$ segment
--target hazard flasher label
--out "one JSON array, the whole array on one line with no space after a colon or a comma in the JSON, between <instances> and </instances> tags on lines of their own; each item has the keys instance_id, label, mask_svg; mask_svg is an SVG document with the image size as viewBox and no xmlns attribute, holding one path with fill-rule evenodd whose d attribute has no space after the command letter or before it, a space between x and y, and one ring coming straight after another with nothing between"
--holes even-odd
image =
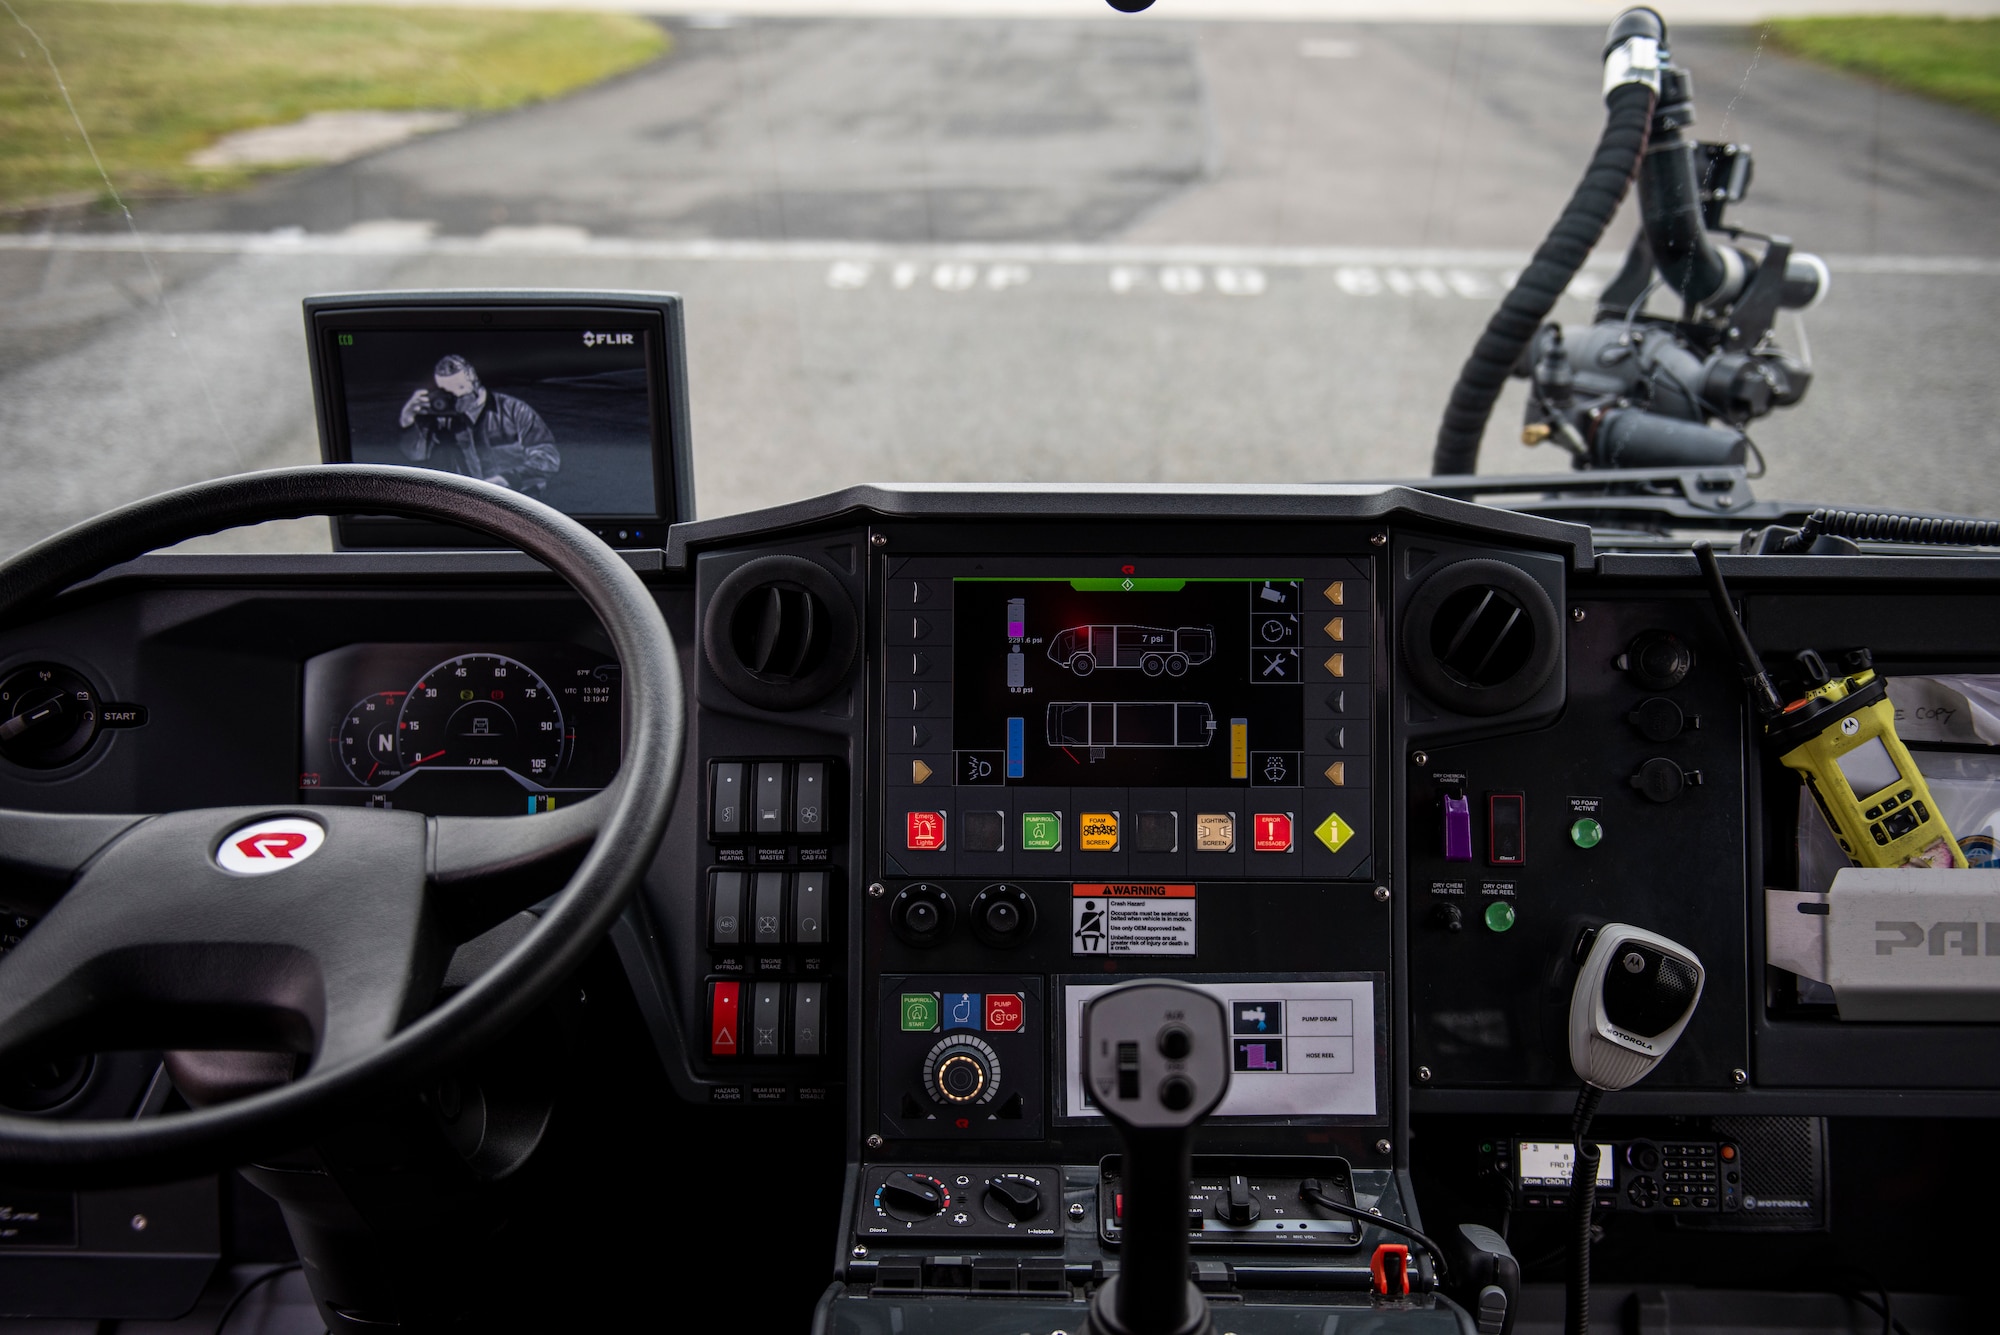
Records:
<instances>
[{"instance_id":1,"label":"hazard flasher label","mask_svg":"<svg viewBox=\"0 0 2000 1335\"><path fill-rule=\"evenodd\" d=\"M1072 886L1072 950L1074 955L1196 955L1197 892L1194 884L1130 883L1079 883Z\"/></svg>"}]
</instances>

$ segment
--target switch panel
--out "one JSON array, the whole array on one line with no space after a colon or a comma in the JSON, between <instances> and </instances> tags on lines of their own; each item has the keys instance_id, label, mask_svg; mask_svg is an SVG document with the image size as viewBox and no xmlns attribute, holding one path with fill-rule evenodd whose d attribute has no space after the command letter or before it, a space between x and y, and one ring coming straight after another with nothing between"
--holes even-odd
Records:
<instances>
[{"instance_id":1,"label":"switch panel","mask_svg":"<svg viewBox=\"0 0 2000 1335\"><path fill-rule=\"evenodd\" d=\"M1473 856L1470 807L1468 799L1462 794L1447 791L1442 797L1442 829L1444 860L1449 861L1471 861Z\"/></svg>"},{"instance_id":2,"label":"switch panel","mask_svg":"<svg viewBox=\"0 0 2000 1335\"><path fill-rule=\"evenodd\" d=\"M1353 1204L1350 1166L1345 1159L1244 1156L1197 1156L1193 1160L1187 1219L1190 1241L1203 1246L1351 1248L1361 1245L1360 1231L1354 1221L1306 1201L1301 1190L1306 1181L1316 1181L1321 1191L1336 1201ZM1099 1184L1099 1229L1104 1241L1116 1244L1122 1236L1123 1185L1117 1157L1105 1160Z\"/></svg>"},{"instance_id":3,"label":"switch panel","mask_svg":"<svg viewBox=\"0 0 2000 1335\"><path fill-rule=\"evenodd\" d=\"M1518 793L1495 793L1488 796L1489 865L1498 866L1519 866L1525 864L1525 796Z\"/></svg>"},{"instance_id":4,"label":"switch panel","mask_svg":"<svg viewBox=\"0 0 2000 1335\"><path fill-rule=\"evenodd\" d=\"M724 870L710 872L711 893L710 940L712 945L719 948L743 944L743 909L744 873Z\"/></svg>"},{"instance_id":5,"label":"switch panel","mask_svg":"<svg viewBox=\"0 0 2000 1335\"><path fill-rule=\"evenodd\" d=\"M827 873L818 871L803 871L795 874L792 898L792 941L797 944L821 944L825 939L827 904Z\"/></svg>"},{"instance_id":6,"label":"switch panel","mask_svg":"<svg viewBox=\"0 0 2000 1335\"><path fill-rule=\"evenodd\" d=\"M710 826L712 834L718 838L734 838L746 833L746 766L742 762L718 761L712 767Z\"/></svg>"}]
</instances>

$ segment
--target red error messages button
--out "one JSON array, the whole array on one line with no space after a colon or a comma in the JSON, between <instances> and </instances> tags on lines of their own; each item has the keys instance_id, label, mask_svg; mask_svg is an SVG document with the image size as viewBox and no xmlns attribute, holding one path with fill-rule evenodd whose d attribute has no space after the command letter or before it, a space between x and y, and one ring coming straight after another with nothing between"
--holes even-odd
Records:
<instances>
[{"instance_id":1,"label":"red error messages button","mask_svg":"<svg viewBox=\"0 0 2000 1335\"><path fill-rule=\"evenodd\" d=\"M1197 893L1193 884L1128 883L1073 884L1072 913L1072 952L1076 955L1140 955L1195 956Z\"/></svg>"}]
</instances>

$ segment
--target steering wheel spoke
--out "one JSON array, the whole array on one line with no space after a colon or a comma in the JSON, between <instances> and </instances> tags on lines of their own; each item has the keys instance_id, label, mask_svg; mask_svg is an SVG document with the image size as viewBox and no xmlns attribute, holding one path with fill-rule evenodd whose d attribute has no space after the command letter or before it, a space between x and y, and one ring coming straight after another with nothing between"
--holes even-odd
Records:
<instances>
[{"instance_id":1,"label":"steering wheel spoke","mask_svg":"<svg viewBox=\"0 0 2000 1335\"><path fill-rule=\"evenodd\" d=\"M61 897L85 865L107 845L146 818L142 816L56 813L0 809L0 888L0 903L17 913L39 918Z\"/></svg>"},{"instance_id":2,"label":"steering wheel spoke","mask_svg":"<svg viewBox=\"0 0 2000 1335\"><path fill-rule=\"evenodd\" d=\"M134 823L90 858L74 886L0 964L0 1056L44 1046L96 1049L127 1046L261 1048L309 1052L315 1069L331 1068L374 1049L430 1002L443 968L443 954L421 871L426 832L420 815L360 809L318 808L310 815L224 808L173 813Z\"/></svg>"},{"instance_id":3,"label":"steering wheel spoke","mask_svg":"<svg viewBox=\"0 0 2000 1335\"><path fill-rule=\"evenodd\" d=\"M542 900L561 887L592 847L610 802L601 795L543 814L501 817L436 816L430 820L429 876L448 930L458 940L468 939Z\"/></svg>"}]
</instances>

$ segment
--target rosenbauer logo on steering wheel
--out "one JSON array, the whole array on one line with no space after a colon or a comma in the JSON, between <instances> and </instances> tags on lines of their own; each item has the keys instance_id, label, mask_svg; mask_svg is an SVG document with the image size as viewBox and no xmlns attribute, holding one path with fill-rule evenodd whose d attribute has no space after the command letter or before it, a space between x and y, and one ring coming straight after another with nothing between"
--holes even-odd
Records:
<instances>
[{"instance_id":1,"label":"rosenbauer logo on steering wheel","mask_svg":"<svg viewBox=\"0 0 2000 1335\"><path fill-rule=\"evenodd\" d=\"M322 846L326 837L324 828L315 821L299 818L267 818L239 828L224 838L215 855L216 863L226 871L250 875L262 875L287 869L308 858Z\"/></svg>"}]
</instances>

